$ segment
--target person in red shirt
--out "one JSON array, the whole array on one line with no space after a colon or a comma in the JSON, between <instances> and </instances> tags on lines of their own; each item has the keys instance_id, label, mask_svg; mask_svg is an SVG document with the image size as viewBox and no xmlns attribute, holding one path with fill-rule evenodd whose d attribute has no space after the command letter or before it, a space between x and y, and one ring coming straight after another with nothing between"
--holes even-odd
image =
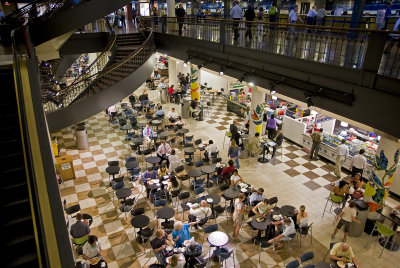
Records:
<instances>
[{"instance_id":1,"label":"person in red shirt","mask_svg":"<svg viewBox=\"0 0 400 268\"><path fill-rule=\"evenodd\" d=\"M171 85L168 90L168 93L170 97L170 100L172 103L175 98L175 96L174 85Z\"/></svg>"},{"instance_id":2,"label":"person in red shirt","mask_svg":"<svg viewBox=\"0 0 400 268\"><path fill-rule=\"evenodd\" d=\"M228 174L233 172L236 168L235 164L234 166L234 162L232 159L228 161L228 166L222 169L221 176L223 177L221 178L223 182L228 176Z\"/></svg>"}]
</instances>

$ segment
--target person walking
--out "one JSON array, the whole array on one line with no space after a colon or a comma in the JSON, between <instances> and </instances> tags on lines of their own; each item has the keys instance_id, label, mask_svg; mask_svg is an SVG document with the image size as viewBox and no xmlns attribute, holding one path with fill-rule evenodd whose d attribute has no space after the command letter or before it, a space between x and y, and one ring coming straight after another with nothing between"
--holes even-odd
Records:
<instances>
[{"instance_id":1,"label":"person walking","mask_svg":"<svg viewBox=\"0 0 400 268\"><path fill-rule=\"evenodd\" d=\"M325 18L327 15L327 13L325 9L325 5L323 5L321 9L318 11L317 18L317 24L323 26L324 26L325 22Z\"/></svg>"},{"instance_id":2,"label":"person walking","mask_svg":"<svg viewBox=\"0 0 400 268\"><path fill-rule=\"evenodd\" d=\"M124 9L125 8L122 8L120 14L120 19L121 25L122 27L126 27L125 16L126 18L126 13Z\"/></svg>"},{"instance_id":3,"label":"person walking","mask_svg":"<svg viewBox=\"0 0 400 268\"><path fill-rule=\"evenodd\" d=\"M178 10L177 8L175 12L177 18L179 29L179 35L182 35L182 31L185 15L186 17L186 11L184 9L182 4L180 2Z\"/></svg>"},{"instance_id":4,"label":"person walking","mask_svg":"<svg viewBox=\"0 0 400 268\"><path fill-rule=\"evenodd\" d=\"M239 1L237 0L235 2L235 6L231 9L230 14L230 19L235 21L233 24L234 36L234 40L237 40L239 37L239 32L238 34L239 28L239 21L242 20L243 17L242 10L239 5Z\"/></svg>"},{"instance_id":5,"label":"person walking","mask_svg":"<svg viewBox=\"0 0 400 268\"><path fill-rule=\"evenodd\" d=\"M359 224L362 223L356 218L357 212L355 208L355 201L350 201L348 207L343 208L343 210L337 215L336 220L336 222L340 218L341 218L334 231L334 232L331 237L334 238L340 228L341 229L344 225L344 237L342 241L346 242L349 230L352 222L355 222Z\"/></svg>"},{"instance_id":6,"label":"person walking","mask_svg":"<svg viewBox=\"0 0 400 268\"><path fill-rule=\"evenodd\" d=\"M249 3L248 8L245 12L244 16L246 21L246 32L245 37L247 37L248 36L251 41L252 37L252 25L254 25L250 22L253 22L256 16L254 10L250 4Z\"/></svg>"},{"instance_id":7,"label":"person walking","mask_svg":"<svg viewBox=\"0 0 400 268\"><path fill-rule=\"evenodd\" d=\"M245 212L247 209L247 205L244 204L245 196L243 193L240 193L238 197L235 201L234 203L233 222L234 222L233 229L234 230L233 234L234 240L235 242L239 241L239 231L242 225L243 225Z\"/></svg>"},{"instance_id":8,"label":"person walking","mask_svg":"<svg viewBox=\"0 0 400 268\"><path fill-rule=\"evenodd\" d=\"M238 158L240 153L240 149L237 145L236 141L233 139L232 138L230 146L228 150L228 156L230 159L235 161L237 169L238 168L240 168L239 164L239 160Z\"/></svg>"},{"instance_id":9,"label":"person walking","mask_svg":"<svg viewBox=\"0 0 400 268\"><path fill-rule=\"evenodd\" d=\"M341 145L337 146L336 151L336 157L335 172L334 170L335 175L339 178L341 178L341 168L349 153L349 150L345 143L346 143L346 139L342 139L341 141Z\"/></svg>"},{"instance_id":10,"label":"person walking","mask_svg":"<svg viewBox=\"0 0 400 268\"><path fill-rule=\"evenodd\" d=\"M240 133L238 131L238 124L237 120L233 120L233 122L230 126L230 130L232 137L231 135L231 140L235 140L236 144L237 145L239 146Z\"/></svg>"},{"instance_id":11,"label":"person walking","mask_svg":"<svg viewBox=\"0 0 400 268\"><path fill-rule=\"evenodd\" d=\"M269 120L268 119L267 127L268 139L272 139L274 136L275 138L276 126L275 114L272 114Z\"/></svg>"},{"instance_id":12,"label":"person walking","mask_svg":"<svg viewBox=\"0 0 400 268\"><path fill-rule=\"evenodd\" d=\"M258 23L257 28L257 36L260 35L258 36L263 36L263 24L262 24L264 21L264 10L262 6L260 6L258 11L257 18Z\"/></svg>"},{"instance_id":13,"label":"person walking","mask_svg":"<svg viewBox=\"0 0 400 268\"><path fill-rule=\"evenodd\" d=\"M313 141L310 155L310 159L313 160L319 160L318 155L318 154L323 137L322 136L323 129L321 128L320 127L319 131L316 131L311 134L312 141Z\"/></svg>"},{"instance_id":14,"label":"person walking","mask_svg":"<svg viewBox=\"0 0 400 268\"><path fill-rule=\"evenodd\" d=\"M365 152L365 150L364 149L360 149L359 154L354 156L351 163L350 168L351 166L351 177L356 177L354 176L358 173L362 174L361 175L362 178L363 171L367 164L367 160L366 159L363 155Z\"/></svg>"}]
</instances>

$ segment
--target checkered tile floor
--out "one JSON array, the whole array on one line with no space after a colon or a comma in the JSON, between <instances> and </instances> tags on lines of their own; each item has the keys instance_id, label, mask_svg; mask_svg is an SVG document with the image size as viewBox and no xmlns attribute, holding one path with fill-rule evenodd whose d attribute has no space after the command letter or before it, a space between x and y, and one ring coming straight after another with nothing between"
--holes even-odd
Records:
<instances>
[{"instance_id":1,"label":"checkered tile floor","mask_svg":"<svg viewBox=\"0 0 400 268\"><path fill-rule=\"evenodd\" d=\"M140 244L134 240L135 232L130 223L132 215L119 212L120 206L109 184L109 176L105 171L108 161L119 160L121 169L120 176L126 175L125 158L137 155L129 148L129 142L125 141L125 131L121 131L115 126L110 126L104 112L85 120L90 146L88 150L77 150L75 145L74 130L70 127L51 134L52 138L57 138L61 155L72 155L76 179L64 182L60 187L61 199L67 201L67 207L79 203L82 212L94 216L90 232L98 237L104 252L104 257L110 267L147 267L157 261L148 243ZM268 197L279 196L281 205L290 204L297 206L305 203L316 228L312 245L309 238L303 239L301 249L295 240L291 245L292 249L290 255L287 243L282 250L274 251L270 248L260 250L251 242L255 234L246 223L240 234L240 242L234 244L231 238L227 247L235 250L235 258L230 258L224 267L230 267L234 264L239 267L282 267L305 252L312 250L316 257L315 262L322 261L330 241L328 229L332 229L332 219L321 221L321 216L331 182L337 180L333 175L333 165L322 161L310 161L307 154L297 145L284 141L282 152L278 150L276 158L265 164L258 163L254 157L241 162L240 172L244 179L258 187L264 187ZM226 102L218 98L213 104L209 115L205 111L205 121L199 122L192 119L186 120L187 127L196 138L201 137L215 140L222 157L226 161L227 146L222 146L223 136L231 121L238 117L226 111ZM138 198L134 206L146 208L146 214L151 220L149 227L156 228L157 224L154 214L154 205L142 196L143 186L138 182L133 183L124 178L125 187L132 188L132 197ZM224 214L217 218L218 228L232 237L232 219ZM364 244L354 240L352 245L357 254L370 254L371 250L362 249ZM203 238L203 231L192 231L192 236L201 242ZM205 239L203 251L203 256L207 259L209 248ZM173 220L183 220L180 207ZM214 186L207 192L219 194L218 188ZM150 91L150 98L156 101L156 91ZM164 110L168 111L173 104L167 104ZM188 191L187 180L182 191ZM179 155L182 155L182 148L178 147ZM219 267L218 263L211 263L213 267ZM210 125L218 130L211 130ZM224 207L224 200L219 204ZM175 203L167 206L176 207ZM140 167L145 168L143 161ZM183 219L187 221L186 213ZM365 265L362 267L375 267ZM81 258L75 254L77 259Z\"/></svg>"}]
</instances>

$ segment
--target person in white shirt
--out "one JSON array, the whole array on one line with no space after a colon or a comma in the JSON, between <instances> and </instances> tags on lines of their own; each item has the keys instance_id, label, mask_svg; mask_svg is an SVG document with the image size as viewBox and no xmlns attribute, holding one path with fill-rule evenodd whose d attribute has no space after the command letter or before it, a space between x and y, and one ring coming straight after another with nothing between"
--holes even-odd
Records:
<instances>
[{"instance_id":1,"label":"person in white shirt","mask_svg":"<svg viewBox=\"0 0 400 268\"><path fill-rule=\"evenodd\" d=\"M205 149L204 155L205 155L206 162L209 162L210 158L212 153L216 153L218 152L218 148L217 147L214 143L213 140L209 140L209 144Z\"/></svg>"},{"instance_id":2,"label":"person in white shirt","mask_svg":"<svg viewBox=\"0 0 400 268\"><path fill-rule=\"evenodd\" d=\"M171 111L169 111L167 115L168 119L171 123L174 123L177 119L179 115L175 110L175 108L172 108Z\"/></svg>"},{"instance_id":3,"label":"person in white shirt","mask_svg":"<svg viewBox=\"0 0 400 268\"><path fill-rule=\"evenodd\" d=\"M308 12L307 17L307 25L314 25L315 23L315 18L317 15L316 6L313 6L311 10Z\"/></svg>"},{"instance_id":4,"label":"person in white shirt","mask_svg":"<svg viewBox=\"0 0 400 268\"><path fill-rule=\"evenodd\" d=\"M357 212L355 208L355 201L350 201L348 207L343 208L343 210L337 215L336 220L336 222L340 218L341 218L335 229L333 235L332 233L332 238L334 238L340 228L341 229L343 225L344 227L344 237L342 241L346 242L349 230L350 230L351 224L353 222L362 223L355 217L357 216Z\"/></svg>"},{"instance_id":5,"label":"person in white shirt","mask_svg":"<svg viewBox=\"0 0 400 268\"><path fill-rule=\"evenodd\" d=\"M364 168L366 167L367 161L367 159L362 155L366 152L365 151L364 149L360 149L359 154L353 157L350 167L351 169L351 177L356 177L354 176L358 173L362 174L360 175L362 176Z\"/></svg>"},{"instance_id":6,"label":"person in white shirt","mask_svg":"<svg viewBox=\"0 0 400 268\"><path fill-rule=\"evenodd\" d=\"M237 40L239 36L238 29L239 31L239 21L242 20L243 16L242 10L239 5L239 1L237 0L235 2L235 6L231 9L230 14L230 19L233 20L238 21L233 23L234 36L234 40Z\"/></svg>"},{"instance_id":7,"label":"person in white shirt","mask_svg":"<svg viewBox=\"0 0 400 268\"><path fill-rule=\"evenodd\" d=\"M111 120L112 120L116 114L117 112L116 106L114 105L111 106L107 109L110 121Z\"/></svg>"},{"instance_id":8,"label":"person in white shirt","mask_svg":"<svg viewBox=\"0 0 400 268\"><path fill-rule=\"evenodd\" d=\"M317 15L318 25L320 25L324 26L325 20L326 15L327 17L327 13L325 9L325 5L324 4L320 10L319 10Z\"/></svg>"},{"instance_id":9,"label":"person in white shirt","mask_svg":"<svg viewBox=\"0 0 400 268\"><path fill-rule=\"evenodd\" d=\"M238 170L236 169L235 169L232 174L231 179L230 177L231 182L231 186L234 187L237 185L238 185L239 182L243 182L243 181L242 177L238 174Z\"/></svg>"},{"instance_id":10,"label":"person in white shirt","mask_svg":"<svg viewBox=\"0 0 400 268\"><path fill-rule=\"evenodd\" d=\"M150 127L149 124L146 124L146 127L143 129L142 134L143 138L145 143L150 143L152 138L153 138L153 131Z\"/></svg>"},{"instance_id":11,"label":"person in white shirt","mask_svg":"<svg viewBox=\"0 0 400 268\"><path fill-rule=\"evenodd\" d=\"M295 5L294 9L290 11L289 15L288 19L289 17L289 23L291 24L295 24L299 19L302 23L304 22L301 18L298 13L298 5Z\"/></svg>"},{"instance_id":12,"label":"person in white shirt","mask_svg":"<svg viewBox=\"0 0 400 268\"><path fill-rule=\"evenodd\" d=\"M174 172L176 168L182 165L182 163L178 156L176 154L175 148L171 150L171 155L168 157L169 161L169 170L172 172Z\"/></svg>"},{"instance_id":13,"label":"person in white shirt","mask_svg":"<svg viewBox=\"0 0 400 268\"><path fill-rule=\"evenodd\" d=\"M250 205L254 206L259 202L265 199L264 189L263 188L259 188L258 190L253 192L250 196Z\"/></svg>"},{"instance_id":14,"label":"person in white shirt","mask_svg":"<svg viewBox=\"0 0 400 268\"><path fill-rule=\"evenodd\" d=\"M288 241L292 239L288 236L290 235L294 233L295 233L295 226L293 221L292 218L287 218L283 221L284 225L284 229L282 233L274 238L269 240L268 243L276 243L278 249L283 247L283 244L280 242L283 241ZM278 221L280 222L273 222L271 223L275 225L279 224L282 224L282 221Z\"/></svg>"},{"instance_id":15,"label":"person in white shirt","mask_svg":"<svg viewBox=\"0 0 400 268\"><path fill-rule=\"evenodd\" d=\"M341 178L341 169L342 165L346 159L349 153L349 149L347 145L346 144L346 139L342 139L341 144L336 149L336 159L335 172L334 170L335 175L339 178Z\"/></svg>"},{"instance_id":16,"label":"person in white shirt","mask_svg":"<svg viewBox=\"0 0 400 268\"><path fill-rule=\"evenodd\" d=\"M100 242L98 242L98 238L96 236L92 235L90 236L89 237L87 243L84 245L83 250L83 258L88 261L85 262L89 265L90 265L90 259L97 257L101 259L103 259L102 252L103 252L101 248Z\"/></svg>"},{"instance_id":17,"label":"person in white shirt","mask_svg":"<svg viewBox=\"0 0 400 268\"><path fill-rule=\"evenodd\" d=\"M200 206L197 204L192 205L189 212L190 213L188 216L189 222L194 222L201 221L197 224L193 226L197 229L199 229L199 226L203 225L208 221L208 217L211 216L212 212L211 208L209 208L207 202L203 199L200 204Z\"/></svg>"},{"instance_id":18,"label":"person in white shirt","mask_svg":"<svg viewBox=\"0 0 400 268\"><path fill-rule=\"evenodd\" d=\"M167 141L166 140L162 140L162 142L160 146L158 147L157 152L157 156L161 158L161 163L164 160L166 160L167 164L168 167L169 165L169 155L171 152L171 148L169 144L165 142Z\"/></svg>"}]
</instances>

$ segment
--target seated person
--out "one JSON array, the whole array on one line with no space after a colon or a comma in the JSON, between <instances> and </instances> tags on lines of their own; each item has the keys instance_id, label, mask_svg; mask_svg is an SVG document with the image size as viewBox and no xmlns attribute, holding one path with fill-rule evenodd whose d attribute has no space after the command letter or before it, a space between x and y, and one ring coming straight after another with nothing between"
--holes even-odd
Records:
<instances>
[{"instance_id":1,"label":"seated person","mask_svg":"<svg viewBox=\"0 0 400 268\"><path fill-rule=\"evenodd\" d=\"M160 165L160 168L158 169L157 176L160 180L160 182L164 181L165 180L164 177L168 175L169 172L165 165ZM164 189L164 185L165 184L161 183L161 189L165 190Z\"/></svg>"},{"instance_id":2,"label":"seated person","mask_svg":"<svg viewBox=\"0 0 400 268\"><path fill-rule=\"evenodd\" d=\"M98 242L98 238L96 236L92 235L90 236L89 237L87 242L83 247L83 257L86 261L86 263L89 267L90 263L90 260L96 257L100 259L103 259L102 252L103 252L101 248L100 242ZM95 264L97 263L92 263Z\"/></svg>"},{"instance_id":3,"label":"seated person","mask_svg":"<svg viewBox=\"0 0 400 268\"><path fill-rule=\"evenodd\" d=\"M236 168L233 172L233 173L230 179L231 181L231 185L232 187L236 187L240 182L244 182L242 178L238 173L238 171Z\"/></svg>"},{"instance_id":4,"label":"seated person","mask_svg":"<svg viewBox=\"0 0 400 268\"><path fill-rule=\"evenodd\" d=\"M153 180L157 179L157 173L153 171L152 167L149 167L147 171L143 173L142 177L142 181L146 187L147 198L148 196L149 198L150 188L147 187L147 183L149 180Z\"/></svg>"},{"instance_id":5,"label":"seated person","mask_svg":"<svg viewBox=\"0 0 400 268\"><path fill-rule=\"evenodd\" d=\"M164 117L165 114L164 111L163 112L161 105L159 108L158 106L156 113L155 111L155 116L160 118Z\"/></svg>"},{"instance_id":6,"label":"seated person","mask_svg":"<svg viewBox=\"0 0 400 268\"><path fill-rule=\"evenodd\" d=\"M168 119L171 123L174 123L177 119L179 115L175 110L175 108L172 108L171 111L169 111L167 115Z\"/></svg>"},{"instance_id":7,"label":"seated person","mask_svg":"<svg viewBox=\"0 0 400 268\"><path fill-rule=\"evenodd\" d=\"M76 223L72 224L71 227L70 233L73 238L80 238L85 236L89 234L90 233L90 229L88 224L82 221L83 217L81 213L77 213L76 218Z\"/></svg>"},{"instance_id":8,"label":"seated person","mask_svg":"<svg viewBox=\"0 0 400 268\"><path fill-rule=\"evenodd\" d=\"M289 234L290 235L295 233L295 226L293 221L292 218L287 218L283 220L284 228L282 234L279 235L274 238L269 240L268 243L276 243L278 249L283 247L283 244L280 242L282 241L286 241L290 240ZM282 221L278 221L280 222L273 222L271 223L275 225L279 224L282 224Z\"/></svg>"},{"instance_id":9,"label":"seated person","mask_svg":"<svg viewBox=\"0 0 400 268\"><path fill-rule=\"evenodd\" d=\"M361 178L361 173L357 173L354 177L350 179L349 183L353 186L354 189L361 189L363 185L363 180Z\"/></svg>"},{"instance_id":10,"label":"seated person","mask_svg":"<svg viewBox=\"0 0 400 268\"><path fill-rule=\"evenodd\" d=\"M182 119L181 116L178 116L176 120L173 124L176 126L180 126L178 125L182 126L186 124L185 123Z\"/></svg>"},{"instance_id":11,"label":"seated person","mask_svg":"<svg viewBox=\"0 0 400 268\"><path fill-rule=\"evenodd\" d=\"M205 155L206 162L209 162L210 158L212 153L216 153L218 152L218 148L217 147L214 143L213 140L209 140L209 144L208 145L205 149L204 155Z\"/></svg>"},{"instance_id":12,"label":"seated person","mask_svg":"<svg viewBox=\"0 0 400 268\"><path fill-rule=\"evenodd\" d=\"M235 164L234 166L234 162L231 158L229 161L228 159L228 166L222 169L221 173L222 179L221 177L222 181L224 181L229 173L233 173L233 172L236 168Z\"/></svg>"},{"instance_id":13,"label":"seated person","mask_svg":"<svg viewBox=\"0 0 400 268\"><path fill-rule=\"evenodd\" d=\"M192 99L190 103L190 107L191 107L193 112L192 116L195 117L196 117L194 111L198 106L198 99L196 98L193 100Z\"/></svg>"},{"instance_id":14,"label":"seated person","mask_svg":"<svg viewBox=\"0 0 400 268\"><path fill-rule=\"evenodd\" d=\"M297 212L296 220L296 224L298 228L303 228L308 226L308 214L309 213L305 212L305 206L303 205L301 205L298 214ZM296 214L296 211L295 212Z\"/></svg>"},{"instance_id":15,"label":"seated person","mask_svg":"<svg viewBox=\"0 0 400 268\"><path fill-rule=\"evenodd\" d=\"M338 261L344 261L351 260L356 268L358 268L359 267L358 262L352 250L352 249L347 243L343 242L339 242L334 245L330 251L330 253L329 258L333 261L337 262Z\"/></svg>"},{"instance_id":16,"label":"seated person","mask_svg":"<svg viewBox=\"0 0 400 268\"><path fill-rule=\"evenodd\" d=\"M142 91L144 92L139 96L139 101L142 103L148 103L149 100L148 95L146 90Z\"/></svg>"},{"instance_id":17,"label":"seated person","mask_svg":"<svg viewBox=\"0 0 400 268\"><path fill-rule=\"evenodd\" d=\"M169 156L168 156L171 152L171 148L169 144L165 141L167 140L162 140L161 145L158 147L157 152L157 156L161 158L161 162L165 160L166 160L167 166L169 166Z\"/></svg>"},{"instance_id":18,"label":"seated person","mask_svg":"<svg viewBox=\"0 0 400 268\"><path fill-rule=\"evenodd\" d=\"M257 205L253 207L252 212L255 215L259 217L263 217L265 218L270 211L273 206L268 204L269 199L263 199L262 201L257 204Z\"/></svg>"},{"instance_id":19,"label":"seated person","mask_svg":"<svg viewBox=\"0 0 400 268\"><path fill-rule=\"evenodd\" d=\"M155 233L155 235L156 237L152 240L150 242L152 248L154 253L155 253L157 259L160 263L162 265L167 265L163 252L167 246L167 241L170 241L167 234L162 229L158 229Z\"/></svg>"},{"instance_id":20,"label":"seated person","mask_svg":"<svg viewBox=\"0 0 400 268\"><path fill-rule=\"evenodd\" d=\"M172 172L174 172L176 168L182 165L182 162L176 154L176 153L175 149L172 149L171 152L170 156L168 157L169 161L169 170Z\"/></svg>"},{"instance_id":21,"label":"seated person","mask_svg":"<svg viewBox=\"0 0 400 268\"><path fill-rule=\"evenodd\" d=\"M272 158L274 158L277 148L282 145L283 140L284 138L282 133L282 129L280 128L278 128L276 135L272 138L272 142L273 141L276 143L274 147L273 145L273 151L271 157ZM270 152L268 146L267 148L267 155Z\"/></svg>"},{"instance_id":22,"label":"seated person","mask_svg":"<svg viewBox=\"0 0 400 268\"><path fill-rule=\"evenodd\" d=\"M151 142L151 141L153 137L153 131L151 127L150 127L148 123L147 123L145 127L142 132L143 137L144 141L148 143Z\"/></svg>"},{"instance_id":23,"label":"seated person","mask_svg":"<svg viewBox=\"0 0 400 268\"><path fill-rule=\"evenodd\" d=\"M175 247L180 247L182 246L184 241L186 240L190 240L191 238L189 230L189 227L197 224L200 221L193 222L186 224L184 224L180 221L176 221L174 224L174 230L172 233L172 239L175 243Z\"/></svg>"},{"instance_id":24,"label":"seated person","mask_svg":"<svg viewBox=\"0 0 400 268\"><path fill-rule=\"evenodd\" d=\"M137 98L133 92L130 96L129 94L129 100L133 108L133 104L136 102Z\"/></svg>"},{"instance_id":25,"label":"seated person","mask_svg":"<svg viewBox=\"0 0 400 268\"><path fill-rule=\"evenodd\" d=\"M260 133L257 132L256 131L255 136L249 138L249 145L251 145L251 149L250 153L254 156L256 156L260 155L263 150L263 148L260 144L259 139Z\"/></svg>"},{"instance_id":26,"label":"seated person","mask_svg":"<svg viewBox=\"0 0 400 268\"><path fill-rule=\"evenodd\" d=\"M181 254L175 254L172 256L168 258L168 266L167 264L166 268L184 268L186 263L186 260L184 255L180 253Z\"/></svg>"},{"instance_id":27,"label":"seated person","mask_svg":"<svg viewBox=\"0 0 400 268\"><path fill-rule=\"evenodd\" d=\"M111 105L113 106L110 106L107 110L109 117L110 122L115 116L117 114L117 110L115 105Z\"/></svg>"},{"instance_id":28,"label":"seated person","mask_svg":"<svg viewBox=\"0 0 400 268\"><path fill-rule=\"evenodd\" d=\"M181 185L176 178L176 176L172 175L168 183L167 189L168 195L169 193L169 197L171 200L171 192L180 190L181 189Z\"/></svg>"},{"instance_id":29,"label":"seated person","mask_svg":"<svg viewBox=\"0 0 400 268\"><path fill-rule=\"evenodd\" d=\"M250 200L250 205L253 206L254 206L259 202L265 199L264 189L263 188L259 188L257 191L253 191L249 198Z\"/></svg>"},{"instance_id":30,"label":"seated person","mask_svg":"<svg viewBox=\"0 0 400 268\"><path fill-rule=\"evenodd\" d=\"M195 227L198 231L199 227L199 226L203 225L208 222L208 217L211 216L212 212L211 208L208 207L208 203L204 200L202 200L199 207L199 204L193 204L190 209L189 213L190 213L188 216L189 222L194 222L198 221L199 223L195 225Z\"/></svg>"},{"instance_id":31,"label":"seated person","mask_svg":"<svg viewBox=\"0 0 400 268\"><path fill-rule=\"evenodd\" d=\"M348 184L345 180L341 180L338 186L334 186L333 191L333 193L337 196L339 196L343 198L346 198L346 195L349 194L349 189Z\"/></svg>"}]
</instances>

